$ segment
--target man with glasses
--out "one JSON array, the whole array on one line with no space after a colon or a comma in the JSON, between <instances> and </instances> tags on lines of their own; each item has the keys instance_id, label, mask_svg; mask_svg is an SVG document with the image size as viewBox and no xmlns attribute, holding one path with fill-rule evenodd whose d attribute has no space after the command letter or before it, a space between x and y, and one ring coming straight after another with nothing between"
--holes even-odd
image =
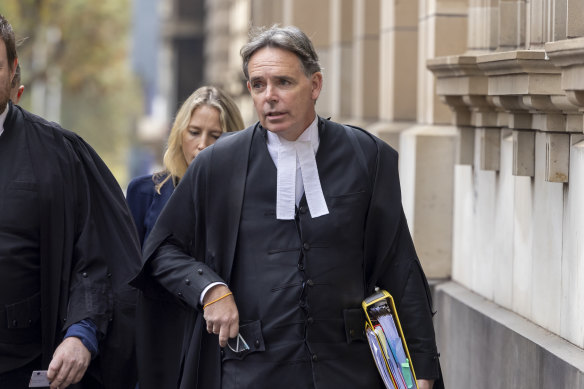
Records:
<instances>
[{"instance_id":1,"label":"man with glasses","mask_svg":"<svg viewBox=\"0 0 584 389\"><path fill-rule=\"evenodd\" d=\"M258 31L241 50L244 73L260 122L220 141L202 152L189 169L158 220L144 249L145 266L134 282L147 294L160 285L191 309L192 316L185 341L184 360L180 388L383 388L363 332L364 324L361 301L378 286L391 292L397 302L420 388L431 388L434 380L441 383L433 325L430 291L411 239L401 205L396 151L363 130L334 123L317 115L314 107L324 81L316 53L308 37L295 27L275 27Z\"/></svg>"}]
</instances>

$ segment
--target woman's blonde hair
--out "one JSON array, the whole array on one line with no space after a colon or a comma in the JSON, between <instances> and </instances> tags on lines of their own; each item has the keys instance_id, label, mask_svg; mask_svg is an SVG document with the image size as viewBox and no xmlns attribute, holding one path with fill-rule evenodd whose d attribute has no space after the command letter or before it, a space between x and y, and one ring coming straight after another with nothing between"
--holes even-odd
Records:
<instances>
[{"instance_id":1,"label":"woman's blonde hair","mask_svg":"<svg viewBox=\"0 0 584 389\"><path fill-rule=\"evenodd\" d=\"M172 176L174 185L183 177L188 167L182 149L182 144L183 132L187 130L188 125L195 110L202 105L207 105L216 108L220 113L220 124L223 132L230 132L240 130L244 128L243 120L240 111L232 98L231 98L221 90L212 86L204 86L199 88L188 97L177 113L168 139L167 148L164 155L163 162L165 170L154 175L155 187L157 192L160 193L160 189Z\"/></svg>"}]
</instances>

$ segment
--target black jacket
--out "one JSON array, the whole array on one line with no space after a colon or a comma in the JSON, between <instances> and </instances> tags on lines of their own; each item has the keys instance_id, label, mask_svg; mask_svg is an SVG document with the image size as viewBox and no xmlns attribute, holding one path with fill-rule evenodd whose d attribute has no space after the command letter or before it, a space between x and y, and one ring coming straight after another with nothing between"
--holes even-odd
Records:
<instances>
[{"instance_id":1,"label":"black jacket","mask_svg":"<svg viewBox=\"0 0 584 389\"><path fill-rule=\"evenodd\" d=\"M91 364L79 387L91 376L106 388L132 388L135 383L134 327L136 291L126 283L140 267L140 248L135 228L119 185L107 167L92 148L77 135L11 104L4 125L5 129L25 132L39 191L40 207L40 232L42 355L43 368L47 368L55 348L59 345L66 330L73 323L89 318L96 324L100 334L99 355Z\"/></svg>"}]
</instances>

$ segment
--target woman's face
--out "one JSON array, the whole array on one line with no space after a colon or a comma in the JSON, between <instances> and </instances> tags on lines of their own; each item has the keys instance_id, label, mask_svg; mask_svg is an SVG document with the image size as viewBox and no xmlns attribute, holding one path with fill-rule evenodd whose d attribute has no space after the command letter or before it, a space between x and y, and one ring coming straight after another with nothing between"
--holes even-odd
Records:
<instances>
[{"instance_id":1,"label":"woman's face","mask_svg":"<svg viewBox=\"0 0 584 389\"><path fill-rule=\"evenodd\" d=\"M187 128L183 131L182 138L182 150L186 161L189 166L200 151L212 144L219 138L222 133L220 121L220 113L218 109L208 105L201 105L194 110Z\"/></svg>"}]
</instances>

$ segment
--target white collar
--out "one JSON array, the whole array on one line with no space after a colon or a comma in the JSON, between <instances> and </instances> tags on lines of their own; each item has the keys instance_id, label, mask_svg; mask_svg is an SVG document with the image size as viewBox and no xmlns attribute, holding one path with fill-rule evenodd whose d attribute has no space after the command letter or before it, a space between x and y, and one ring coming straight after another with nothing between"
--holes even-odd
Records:
<instances>
[{"instance_id":1,"label":"white collar","mask_svg":"<svg viewBox=\"0 0 584 389\"><path fill-rule=\"evenodd\" d=\"M320 141L318 131L318 117L317 115L311 123L302 133L298 138L297 141L310 141L315 154L318 149ZM275 151L274 156L271 151L270 153L272 157L276 156L274 159L277 166L277 149L282 142L280 140L280 136L270 131L267 131L267 141L268 147Z\"/></svg>"},{"instance_id":2,"label":"white collar","mask_svg":"<svg viewBox=\"0 0 584 389\"><path fill-rule=\"evenodd\" d=\"M0 113L0 137L4 131L4 124L9 108L9 103L7 103L4 111L1 115Z\"/></svg>"},{"instance_id":3,"label":"white collar","mask_svg":"<svg viewBox=\"0 0 584 389\"><path fill-rule=\"evenodd\" d=\"M278 219L285 220L295 219L295 206L298 205L303 193L306 193L306 198L311 216L316 217L328 214L328 210L320 182L315 156L320 143L318 131L318 116L313 121L294 142L288 141L274 133L267 131L267 147L278 171L277 184L277 202L276 207Z\"/></svg>"}]
</instances>

